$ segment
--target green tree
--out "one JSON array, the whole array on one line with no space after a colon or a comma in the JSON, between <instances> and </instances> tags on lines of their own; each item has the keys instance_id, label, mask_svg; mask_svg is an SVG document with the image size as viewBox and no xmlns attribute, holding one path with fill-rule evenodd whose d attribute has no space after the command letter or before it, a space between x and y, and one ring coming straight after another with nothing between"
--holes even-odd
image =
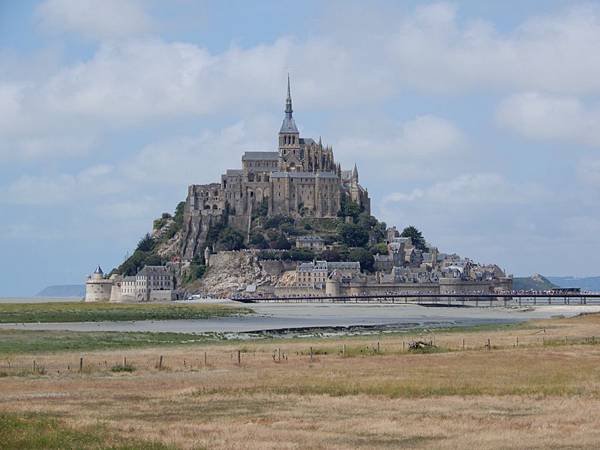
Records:
<instances>
[{"instance_id":1,"label":"green tree","mask_svg":"<svg viewBox=\"0 0 600 450\"><path fill-rule=\"evenodd\" d=\"M360 262L361 269L365 271L372 272L374 267L374 260L373 256L370 251L363 248L354 248L349 250L349 259L352 261L356 261Z\"/></svg>"},{"instance_id":2,"label":"green tree","mask_svg":"<svg viewBox=\"0 0 600 450\"><path fill-rule=\"evenodd\" d=\"M299 261L311 261L315 259L315 254L312 250L308 249L293 249L289 252L292 260Z\"/></svg>"},{"instance_id":3,"label":"green tree","mask_svg":"<svg viewBox=\"0 0 600 450\"><path fill-rule=\"evenodd\" d=\"M292 217L280 215L276 215L269 218L264 222L263 229L275 229L280 228L282 224L288 223L289 224L293 224L294 220Z\"/></svg>"},{"instance_id":4,"label":"green tree","mask_svg":"<svg viewBox=\"0 0 600 450\"><path fill-rule=\"evenodd\" d=\"M383 243L379 243L374 245L370 248L370 250L373 255L378 254L383 255L388 254L388 249L387 244Z\"/></svg>"},{"instance_id":5,"label":"green tree","mask_svg":"<svg viewBox=\"0 0 600 450\"><path fill-rule=\"evenodd\" d=\"M183 201L179 203L178 204L175 210L174 218L175 224L176 222L177 229L181 229L183 225L183 218L184 214L185 202Z\"/></svg>"},{"instance_id":6,"label":"green tree","mask_svg":"<svg viewBox=\"0 0 600 450\"><path fill-rule=\"evenodd\" d=\"M222 233L220 233L219 241L218 242L220 247L225 250L238 250L244 248L244 239L243 235L239 232L230 228L225 228Z\"/></svg>"},{"instance_id":7,"label":"green tree","mask_svg":"<svg viewBox=\"0 0 600 450\"><path fill-rule=\"evenodd\" d=\"M265 249L269 248L268 242L267 241L262 233L256 233L251 236L250 243L252 247L260 249Z\"/></svg>"},{"instance_id":8,"label":"green tree","mask_svg":"<svg viewBox=\"0 0 600 450\"><path fill-rule=\"evenodd\" d=\"M283 250L287 250L291 249L292 246L288 239L282 234L281 234L274 243L274 244L273 248Z\"/></svg>"},{"instance_id":9,"label":"green tree","mask_svg":"<svg viewBox=\"0 0 600 450\"><path fill-rule=\"evenodd\" d=\"M153 239L149 233L146 234L146 235L139 240L137 246L136 250L139 251L144 252L148 252L153 250L155 246L155 243Z\"/></svg>"},{"instance_id":10,"label":"green tree","mask_svg":"<svg viewBox=\"0 0 600 450\"><path fill-rule=\"evenodd\" d=\"M364 230L361 226L354 224L342 224L338 230L340 237L341 241L345 244L350 247L362 247L366 245L369 241L369 237L368 232Z\"/></svg>"},{"instance_id":11,"label":"green tree","mask_svg":"<svg viewBox=\"0 0 600 450\"><path fill-rule=\"evenodd\" d=\"M161 257L151 252L146 252L137 250L118 267L117 272L124 276L132 276L137 274L140 269L147 265L162 265L164 262Z\"/></svg>"},{"instance_id":12,"label":"green tree","mask_svg":"<svg viewBox=\"0 0 600 450\"><path fill-rule=\"evenodd\" d=\"M340 209L338 216L344 217L348 216L353 217L355 222L359 215L364 209L355 202L354 202L346 195L341 196Z\"/></svg>"},{"instance_id":13,"label":"green tree","mask_svg":"<svg viewBox=\"0 0 600 450\"><path fill-rule=\"evenodd\" d=\"M268 199L264 197L258 206L255 213L256 217L267 217L268 213Z\"/></svg>"},{"instance_id":14,"label":"green tree","mask_svg":"<svg viewBox=\"0 0 600 450\"><path fill-rule=\"evenodd\" d=\"M426 243L424 238L421 232L415 227L411 225L405 228L401 233L401 237L410 237L414 246L418 249L423 251L427 251Z\"/></svg>"},{"instance_id":15,"label":"green tree","mask_svg":"<svg viewBox=\"0 0 600 450\"><path fill-rule=\"evenodd\" d=\"M340 254L337 250L333 249L329 249L331 250L325 250L320 253L319 258L320 259L330 262L340 261Z\"/></svg>"}]
</instances>

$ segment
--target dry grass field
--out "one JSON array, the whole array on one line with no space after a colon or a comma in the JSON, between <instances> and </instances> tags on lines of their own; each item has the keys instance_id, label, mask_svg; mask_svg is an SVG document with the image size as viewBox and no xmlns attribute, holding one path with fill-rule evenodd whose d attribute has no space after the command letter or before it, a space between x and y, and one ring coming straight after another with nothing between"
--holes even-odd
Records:
<instances>
[{"instance_id":1,"label":"dry grass field","mask_svg":"<svg viewBox=\"0 0 600 450\"><path fill-rule=\"evenodd\" d=\"M0 439L7 448L195 448L219 449L476 448L599 448L600 434L600 314L532 322L520 326L428 333L321 339L285 339L227 344L194 345L72 353L16 354L0 363ZM430 353L409 353L407 343L416 339L435 342L437 349ZM27 441L32 429L38 441ZM82 373L78 369L83 355Z\"/></svg>"}]
</instances>

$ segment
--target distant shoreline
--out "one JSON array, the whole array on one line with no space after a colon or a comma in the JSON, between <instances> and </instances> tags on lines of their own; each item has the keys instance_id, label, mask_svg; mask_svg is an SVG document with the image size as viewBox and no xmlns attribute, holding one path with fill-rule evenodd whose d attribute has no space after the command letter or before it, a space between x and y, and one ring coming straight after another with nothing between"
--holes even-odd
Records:
<instances>
[{"instance_id":1,"label":"distant shoreline","mask_svg":"<svg viewBox=\"0 0 600 450\"><path fill-rule=\"evenodd\" d=\"M0 304L5 303L21 303L25 304L30 303L38 303L61 302L83 302L83 297L42 297L32 296L30 297L0 297Z\"/></svg>"}]
</instances>

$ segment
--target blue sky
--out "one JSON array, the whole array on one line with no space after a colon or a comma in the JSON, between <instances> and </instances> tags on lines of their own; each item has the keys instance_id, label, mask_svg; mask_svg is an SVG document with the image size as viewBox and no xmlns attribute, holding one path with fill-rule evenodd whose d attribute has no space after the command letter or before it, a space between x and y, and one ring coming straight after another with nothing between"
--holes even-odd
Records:
<instances>
[{"instance_id":1,"label":"blue sky","mask_svg":"<svg viewBox=\"0 0 600 450\"><path fill-rule=\"evenodd\" d=\"M238 167L244 150L274 150L284 106L286 73L291 73L296 122L305 136L322 137L345 167L358 163L362 183L370 190L374 213L389 224L417 226L442 251L458 253L484 263L497 263L512 274L595 275L600 268L600 103L600 3L569 1L350 2L138 0L27 0L0 4L0 296L32 295L48 284L79 283L99 263L107 270L119 264L160 213L173 210L189 184L216 181L226 168Z\"/></svg>"}]
</instances>

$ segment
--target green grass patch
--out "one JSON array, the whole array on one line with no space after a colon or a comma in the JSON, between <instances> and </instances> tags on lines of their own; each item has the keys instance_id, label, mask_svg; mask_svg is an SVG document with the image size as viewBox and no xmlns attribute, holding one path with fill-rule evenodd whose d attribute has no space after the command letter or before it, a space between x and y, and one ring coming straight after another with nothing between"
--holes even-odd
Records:
<instances>
[{"instance_id":1,"label":"green grass patch","mask_svg":"<svg viewBox=\"0 0 600 450\"><path fill-rule=\"evenodd\" d=\"M166 450L174 448L155 442L140 440L125 439L113 433L103 425L91 426L81 429L76 429L69 427L57 419L41 414L24 414L0 413L0 446L5 449L18 450L34 450L38 449L49 450L87 449L140 450L144 449L155 450Z\"/></svg>"},{"instance_id":2,"label":"green grass patch","mask_svg":"<svg viewBox=\"0 0 600 450\"><path fill-rule=\"evenodd\" d=\"M117 373L123 372L130 373L134 372L137 369L131 364L128 363L124 364L117 364L111 367L111 371Z\"/></svg>"},{"instance_id":3,"label":"green grass patch","mask_svg":"<svg viewBox=\"0 0 600 450\"><path fill-rule=\"evenodd\" d=\"M196 335L185 333L122 332L83 332L61 331L25 330L0 330L0 354L38 353L68 351L85 351L136 348L156 346L191 345L224 342L223 337L217 333L207 333L200 335Z\"/></svg>"},{"instance_id":4,"label":"green grass patch","mask_svg":"<svg viewBox=\"0 0 600 450\"><path fill-rule=\"evenodd\" d=\"M127 321L197 319L205 319L250 313L251 309L235 306L203 304L126 304L104 303L64 302L50 303L12 303L0 304L0 323L71 322Z\"/></svg>"}]
</instances>

